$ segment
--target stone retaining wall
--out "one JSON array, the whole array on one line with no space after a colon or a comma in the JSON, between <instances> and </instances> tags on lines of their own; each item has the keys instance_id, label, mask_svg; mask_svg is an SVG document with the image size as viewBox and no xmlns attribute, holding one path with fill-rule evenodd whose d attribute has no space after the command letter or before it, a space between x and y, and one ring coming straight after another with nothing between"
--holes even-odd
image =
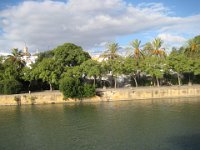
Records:
<instances>
[{"instance_id":1,"label":"stone retaining wall","mask_svg":"<svg viewBox=\"0 0 200 150\"><path fill-rule=\"evenodd\" d=\"M100 91L100 93L102 100L112 101L123 100L127 100L142 99L146 99L165 98L169 98L188 97L195 97L200 96L200 86L188 86L186 87L168 87L152 88L148 88L122 89L115 89L104 91Z\"/></svg>"},{"instance_id":2,"label":"stone retaining wall","mask_svg":"<svg viewBox=\"0 0 200 150\"><path fill-rule=\"evenodd\" d=\"M130 100L145 99L166 98L190 97L195 97L200 96L200 86L187 86L183 87L162 87L158 88L152 87L135 88L123 89L98 89L96 94L100 95L89 99L85 99L82 101L87 102L94 102L109 101ZM64 103L80 102L79 100L71 99L67 100L63 100L63 98L62 94L58 91L54 91L52 92L41 92L29 94L4 95L0 95L0 105L10 105L31 104L45 104Z\"/></svg>"}]
</instances>

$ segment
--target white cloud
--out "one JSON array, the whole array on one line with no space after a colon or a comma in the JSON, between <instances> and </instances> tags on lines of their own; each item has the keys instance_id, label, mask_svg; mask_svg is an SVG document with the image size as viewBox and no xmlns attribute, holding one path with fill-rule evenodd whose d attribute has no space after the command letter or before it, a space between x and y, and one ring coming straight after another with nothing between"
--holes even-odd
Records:
<instances>
[{"instance_id":1,"label":"white cloud","mask_svg":"<svg viewBox=\"0 0 200 150\"><path fill-rule=\"evenodd\" d=\"M157 36L159 37L166 42L173 43L182 43L186 42L187 39L181 36L171 34L167 33L162 33Z\"/></svg>"},{"instance_id":2,"label":"white cloud","mask_svg":"<svg viewBox=\"0 0 200 150\"><path fill-rule=\"evenodd\" d=\"M188 39L187 39L180 35L177 35L169 33L159 33L157 37L161 38L164 42L164 46L168 53L169 53L172 47L179 47L185 45L185 43L186 43Z\"/></svg>"},{"instance_id":3,"label":"white cloud","mask_svg":"<svg viewBox=\"0 0 200 150\"><path fill-rule=\"evenodd\" d=\"M196 15L183 18L175 19L173 24L172 24L169 26L164 26L159 30L162 32L172 32L178 34L182 33L195 35L200 34L200 27L199 29L200 23L200 14L198 15Z\"/></svg>"},{"instance_id":4,"label":"white cloud","mask_svg":"<svg viewBox=\"0 0 200 150\"><path fill-rule=\"evenodd\" d=\"M16 6L10 7L0 12L0 28L2 28L3 32L0 36L0 49L2 52L13 47L17 47L22 48L25 41L32 52L37 49L41 50L45 50L56 47L56 46L65 42L72 42L82 46L87 49L93 48L97 45L100 45L106 41L110 41L114 40L118 37L150 30L159 30L165 33L174 30L181 33L187 32L190 33L199 33L200 19L200 15L182 18L180 17L172 17L168 14L171 14L170 10L161 4L159 3L143 3L137 6L127 3L122 0L71 0L64 2L46 0L44 1L26 1Z\"/></svg>"}]
</instances>

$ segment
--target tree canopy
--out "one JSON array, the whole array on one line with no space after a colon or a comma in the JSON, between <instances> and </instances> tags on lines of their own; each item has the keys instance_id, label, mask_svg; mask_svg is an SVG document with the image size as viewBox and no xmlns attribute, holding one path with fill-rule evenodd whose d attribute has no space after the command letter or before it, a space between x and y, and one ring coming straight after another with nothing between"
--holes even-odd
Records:
<instances>
[{"instance_id":1,"label":"tree canopy","mask_svg":"<svg viewBox=\"0 0 200 150\"><path fill-rule=\"evenodd\" d=\"M32 89L29 87L36 85L32 90L40 90L47 89L51 90L55 89L59 89L64 93L67 98L72 97L81 98L91 96L95 93L94 89L102 87L104 85L112 87L122 87L126 84L134 80L134 84L130 84L137 87L144 85L170 85L177 84L180 86L184 84L200 83L200 58L199 60L200 52L200 36L196 36L188 41L187 43L179 48L172 48L168 56L165 51L165 47L163 46L163 42L160 38L156 38L152 41L141 46L142 41L137 39L132 41L129 48L132 50L132 55L128 56L120 55L119 51L120 47L118 43L113 42L106 45L106 50L99 56L106 58L101 61L93 60L87 51L86 53L81 47L71 43L65 43L52 50L42 52L38 54L38 58L35 63L28 67L25 62L24 55L19 49L12 49L10 55L4 57L0 57L0 94L11 93L16 93ZM122 78L124 78L122 85ZM14 85L9 87L10 84Z\"/></svg>"}]
</instances>

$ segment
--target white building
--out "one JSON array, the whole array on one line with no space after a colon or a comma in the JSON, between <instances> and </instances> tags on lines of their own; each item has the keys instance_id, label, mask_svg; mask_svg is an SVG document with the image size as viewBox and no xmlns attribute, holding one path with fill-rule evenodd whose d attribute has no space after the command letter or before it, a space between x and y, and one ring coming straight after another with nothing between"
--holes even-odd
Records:
<instances>
[{"instance_id":1,"label":"white building","mask_svg":"<svg viewBox=\"0 0 200 150\"><path fill-rule=\"evenodd\" d=\"M23 54L22 59L26 62L26 66L29 67L31 67L31 64L35 63L35 62L38 57L36 54L32 55L31 54L30 52L29 54L28 47L25 46L23 50Z\"/></svg>"}]
</instances>

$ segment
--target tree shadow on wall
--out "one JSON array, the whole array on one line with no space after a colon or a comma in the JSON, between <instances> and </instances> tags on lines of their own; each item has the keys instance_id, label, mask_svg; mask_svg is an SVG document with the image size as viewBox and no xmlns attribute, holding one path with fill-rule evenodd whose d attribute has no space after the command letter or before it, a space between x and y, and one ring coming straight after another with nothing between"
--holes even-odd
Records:
<instances>
[{"instance_id":1,"label":"tree shadow on wall","mask_svg":"<svg viewBox=\"0 0 200 150\"><path fill-rule=\"evenodd\" d=\"M200 134L198 133L199 134L185 135L181 136L177 136L170 138L169 142L174 145L177 149L177 150L181 149L179 150L200 150Z\"/></svg>"}]
</instances>

